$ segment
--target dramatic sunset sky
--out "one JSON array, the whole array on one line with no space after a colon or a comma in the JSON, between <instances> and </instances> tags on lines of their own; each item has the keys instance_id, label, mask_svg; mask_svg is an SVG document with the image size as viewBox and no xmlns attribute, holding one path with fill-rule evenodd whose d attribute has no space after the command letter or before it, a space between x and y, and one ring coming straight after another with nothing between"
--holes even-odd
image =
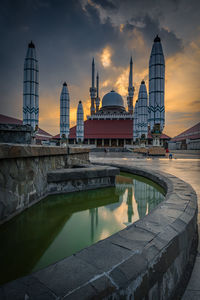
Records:
<instances>
[{"instance_id":1,"label":"dramatic sunset sky","mask_svg":"<svg viewBox=\"0 0 200 300\"><path fill-rule=\"evenodd\" d=\"M0 113L22 119L23 91L23 64L28 44L31 40L35 43L39 65L40 99L39 126L50 133L55 134L59 133L59 116L60 94L63 82L67 82L71 99L70 126L74 125L76 121L76 108L79 100L83 100L85 116L90 112L89 88L91 84L91 64L93 56L100 76L100 98L113 88L122 95L126 105L126 100L128 81L128 73L130 54L133 58L133 79L135 88L134 103L136 101L141 80L145 79L148 89L148 63L154 37L158 34L161 38L166 64L165 98L166 116L166 124L164 132L170 136L174 136L182 131L195 124L200 120L200 1L196 0L43 0L0 0L0 28L1 36L0 59Z\"/></svg>"}]
</instances>

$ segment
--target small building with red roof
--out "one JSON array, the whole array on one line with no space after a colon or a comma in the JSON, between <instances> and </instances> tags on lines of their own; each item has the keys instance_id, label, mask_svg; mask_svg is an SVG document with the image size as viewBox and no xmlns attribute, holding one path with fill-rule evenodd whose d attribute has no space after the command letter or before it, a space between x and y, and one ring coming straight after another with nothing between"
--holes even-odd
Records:
<instances>
[{"instance_id":1,"label":"small building with red roof","mask_svg":"<svg viewBox=\"0 0 200 300\"><path fill-rule=\"evenodd\" d=\"M169 145L169 149L172 150L199 150L200 148L200 122L195 125L176 136L170 140Z\"/></svg>"}]
</instances>

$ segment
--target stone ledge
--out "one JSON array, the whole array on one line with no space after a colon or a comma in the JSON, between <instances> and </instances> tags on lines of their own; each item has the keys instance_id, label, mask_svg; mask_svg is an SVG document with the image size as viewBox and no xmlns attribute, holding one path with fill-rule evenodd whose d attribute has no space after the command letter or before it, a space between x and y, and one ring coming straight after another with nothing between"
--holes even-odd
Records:
<instances>
[{"instance_id":1,"label":"stone ledge","mask_svg":"<svg viewBox=\"0 0 200 300\"><path fill-rule=\"evenodd\" d=\"M68 149L68 154L72 154L83 153L89 153L91 149L89 148L84 147L80 147L76 146L78 147L73 147L69 146Z\"/></svg>"},{"instance_id":2,"label":"stone ledge","mask_svg":"<svg viewBox=\"0 0 200 300\"><path fill-rule=\"evenodd\" d=\"M86 179L104 177L114 176L118 175L120 171L119 170L118 168L112 167L93 166L93 167L80 168L70 169L61 169L50 172L47 175L47 181L48 183L55 182L60 182L64 181L82 179Z\"/></svg>"},{"instance_id":3,"label":"stone ledge","mask_svg":"<svg viewBox=\"0 0 200 300\"><path fill-rule=\"evenodd\" d=\"M19 144L21 145L17 144L2 143L1 145L0 143L0 159L18 158L33 157L47 156L62 155L89 153L90 149L86 148L65 147L45 146L35 145Z\"/></svg>"},{"instance_id":4,"label":"stone ledge","mask_svg":"<svg viewBox=\"0 0 200 300\"><path fill-rule=\"evenodd\" d=\"M192 241L196 236L197 210L197 197L195 192L190 185L176 177L166 173L143 170L136 168L125 167L114 163L113 167L117 167L126 172L144 176L155 181L165 189L166 193L166 199L155 208L149 215L110 237L82 250L74 255L35 273L5 285L0 288L0 295L9 296L10 286L19 286L21 280L27 280L27 278L34 278L34 284L42 285L41 293L36 297L41 300L44 294L53 295L62 299L92 299L96 298L113 299L130 299L131 296L135 299L141 299L148 298L149 300L172 299L176 297L176 289L181 281L190 259L190 254L192 245ZM24 287L23 293L23 299L27 293L30 298L34 293L31 285ZM168 203L176 204L168 206Z\"/></svg>"},{"instance_id":5,"label":"stone ledge","mask_svg":"<svg viewBox=\"0 0 200 300\"><path fill-rule=\"evenodd\" d=\"M27 125L17 124L1 124L0 122L0 131L9 131L13 132L14 129L15 133L17 131L23 132L21 131L33 133L33 129L32 129L31 125L25 124Z\"/></svg>"}]
</instances>

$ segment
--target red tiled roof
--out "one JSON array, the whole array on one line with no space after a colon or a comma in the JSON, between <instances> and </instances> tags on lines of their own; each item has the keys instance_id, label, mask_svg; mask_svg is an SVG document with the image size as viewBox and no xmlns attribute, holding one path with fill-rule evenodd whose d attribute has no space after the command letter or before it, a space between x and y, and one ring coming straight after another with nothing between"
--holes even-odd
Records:
<instances>
[{"instance_id":1,"label":"red tiled roof","mask_svg":"<svg viewBox=\"0 0 200 300\"><path fill-rule=\"evenodd\" d=\"M0 115L0 123L3 124L21 124L21 125L23 124L22 120L11 117L1 114ZM40 128L39 127L38 133L36 135L37 139L46 140L47 140L52 137L52 135L48 133Z\"/></svg>"},{"instance_id":2,"label":"red tiled roof","mask_svg":"<svg viewBox=\"0 0 200 300\"><path fill-rule=\"evenodd\" d=\"M132 139L133 137L133 121L131 120L86 120L84 123L84 138L87 139L102 139L102 138L106 139L113 138ZM70 130L69 138L73 139L76 138L76 126L72 127ZM161 138L164 139L170 139L170 137L162 133ZM57 135L52 138L58 139L60 138L60 134ZM148 138L152 138L151 134L149 132L148 137Z\"/></svg>"},{"instance_id":3,"label":"red tiled roof","mask_svg":"<svg viewBox=\"0 0 200 300\"><path fill-rule=\"evenodd\" d=\"M84 123L84 136L86 139L89 138L91 139L96 138L105 138L103 139L110 138L122 138L131 139L133 135L133 121L131 120L86 120ZM75 127L72 127L70 131L70 138L74 138L76 136L76 132Z\"/></svg>"},{"instance_id":4,"label":"red tiled roof","mask_svg":"<svg viewBox=\"0 0 200 300\"><path fill-rule=\"evenodd\" d=\"M186 130L180 134L171 139L172 142L181 141L181 140L190 139L200 139L200 122L190 128Z\"/></svg>"},{"instance_id":5,"label":"red tiled roof","mask_svg":"<svg viewBox=\"0 0 200 300\"><path fill-rule=\"evenodd\" d=\"M3 124L21 124L21 125L23 124L22 120L11 117L1 114L0 115L0 123Z\"/></svg>"}]
</instances>

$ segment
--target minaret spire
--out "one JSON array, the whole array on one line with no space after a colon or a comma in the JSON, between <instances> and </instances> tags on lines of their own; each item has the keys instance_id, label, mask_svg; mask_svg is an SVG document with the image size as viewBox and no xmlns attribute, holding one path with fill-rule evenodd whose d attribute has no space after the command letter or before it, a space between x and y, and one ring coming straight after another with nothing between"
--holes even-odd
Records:
<instances>
[{"instance_id":1,"label":"minaret spire","mask_svg":"<svg viewBox=\"0 0 200 300\"><path fill-rule=\"evenodd\" d=\"M133 97L134 93L133 80L133 64L132 57L131 55L130 62L129 78L128 96L127 98L128 110L130 114L133 114Z\"/></svg>"},{"instance_id":2,"label":"minaret spire","mask_svg":"<svg viewBox=\"0 0 200 300\"><path fill-rule=\"evenodd\" d=\"M69 92L68 89L66 81L65 83L64 81L60 97L60 137L63 138L63 137L68 139L69 133L69 122L70 104Z\"/></svg>"},{"instance_id":3,"label":"minaret spire","mask_svg":"<svg viewBox=\"0 0 200 300\"><path fill-rule=\"evenodd\" d=\"M95 114L95 107L94 103L95 105L96 89L94 85L95 79L95 77L94 79L95 75L95 66L94 59L93 57L92 66L92 87L90 89L91 105L90 109L91 115Z\"/></svg>"},{"instance_id":4,"label":"minaret spire","mask_svg":"<svg viewBox=\"0 0 200 300\"><path fill-rule=\"evenodd\" d=\"M138 100L136 100L134 112L133 125L133 141L136 142L136 140L138 137Z\"/></svg>"},{"instance_id":5,"label":"minaret spire","mask_svg":"<svg viewBox=\"0 0 200 300\"><path fill-rule=\"evenodd\" d=\"M100 100L99 95L99 76L97 71L96 82L96 91L97 93L95 101L96 105L96 113L98 113L99 109Z\"/></svg>"},{"instance_id":6,"label":"minaret spire","mask_svg":"<svg viewBox=\"0 0 200 300\"><path fill-rule=\"evenodd\" d=\"M138 111L138 124L137 122L138 138L141 139L145 139L147 138L148 130L148 99L146 87L144 80L142 80L139 91L138 100L137 113Z\"/></svg>"},{"instance_id":7,"label":"minaret spire","mask_svg":"<svg viewBox=\"0 0 200 300\"><path fill-rule=\"evenodd\" d=\"M133 64L132 59L132 55L130 61L130 66L129 79L129 87L133 87L133 83L132 74L132 68Z\"/></svg>"},{"instance_id":8,"label":"minaret spire","mask_svg":"<svg viewBox=\"0 0 200 300\"><path fill-rule=\"evenodd\" d=\"M164 102L165 80L165 61L162 47L161 42L161 40L158 35L157 35L154 40L150 57L149 64L149 123L151 131L154 130L155 125L160 127L160 131L162 132L165 124L165 106Z\"/></svg>"},{"instance_id":9,"label":"minaret spire","mask_svg":"<svg viewBox=\"0 0 200 300\"><path fill-rule=\"evenodd\" d=\"M95 66L94 59L93 57L92 66L92 88L94 88L94 82L95 70Z\"/></svg>"},{"instance_id":10,"label":"minaret spire","mask_svg":"<svg viewBox=\"0 0 200 300\"><path fill-rule=\"evenodd\" d=\"M97 71L96 82L97 96L98 98L99 96L99 75Z\"/></svg>"},{"instance_id":11,"label":"minaret spire","mask_svg":"<svg viewBox=\"0 0 200 300\"><path fill-rule=\"evenodd\" d=\"M30 124L35 131L36 126L38 126L39 112L39 82L38 73L39 75L38 66L38 62L36 57L36 53L35 46L32 41L29 44L24 63L24 74L23 95L23 124Z\"/></svg>"},{"instance_id":12,"label":"minaret spire","mask_svg":"<svg viewBox=\"0 0 200 300\"><path fill-rule=\"evenodd\" d=\"M80 100L77 108L77 118L76 135L76 139L77 143L82 143L84 140L84 113L82 103Z\"/></svg>"}]
</instances>

